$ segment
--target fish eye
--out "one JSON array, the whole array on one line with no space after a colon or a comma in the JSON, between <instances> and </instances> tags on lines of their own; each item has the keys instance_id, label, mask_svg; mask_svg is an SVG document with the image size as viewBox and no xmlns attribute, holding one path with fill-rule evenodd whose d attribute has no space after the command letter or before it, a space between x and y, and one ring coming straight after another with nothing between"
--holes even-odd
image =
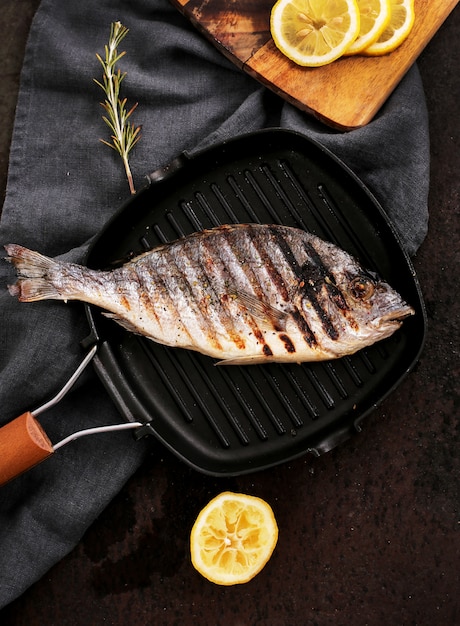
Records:
<instances>
[{"instance_id":1,"label":"fish eye","mask_svg":"<svg viewBox=\"0 0 460 626\"><path fill-rule=\"evenodd\" d=\"M350 286L350 293L352 297L358 300L362 300L366 301L370 299L373 295L375 291L375 285L372 279L366 276L357 276L351 281Z\"/></svg>"}]
</instances>

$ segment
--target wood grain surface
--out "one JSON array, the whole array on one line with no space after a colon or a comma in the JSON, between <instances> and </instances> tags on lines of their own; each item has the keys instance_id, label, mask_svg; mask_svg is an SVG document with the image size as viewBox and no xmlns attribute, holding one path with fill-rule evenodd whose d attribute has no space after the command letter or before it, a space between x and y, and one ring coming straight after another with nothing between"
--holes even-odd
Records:
<instances>
[{"instance_id":1,"label":"wood grain surface","mask_svg":"<svg viewBox=\"0 0 460 626\"><path fill-rule=\"evenodd\" d=\"M270 12L275 0L170 0L182 13L235 64L294 105L312 114L330 126L343 130L348 130L365 125L372 119L444 21L457 4L459 0L415 0L416 17L414 26L407 40L395 52L379 57L366 57L362 56L344 57L328 65L316 68L304 68L293 63L277 49L270 35Z\"/></svg>"}]
</instances>

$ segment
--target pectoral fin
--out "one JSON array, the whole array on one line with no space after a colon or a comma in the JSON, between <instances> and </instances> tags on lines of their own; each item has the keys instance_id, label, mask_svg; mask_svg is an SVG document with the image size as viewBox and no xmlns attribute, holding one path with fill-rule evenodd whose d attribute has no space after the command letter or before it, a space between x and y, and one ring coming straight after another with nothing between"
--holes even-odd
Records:
<instances>
[{"instance_id":1,"label":"pectoral fin","mask_svg":"<svg viewBox=\"0 0 460 626\"><path fill-rule=\"evenodd\" d=\"M267 303L262 301L255 296L244 292L238 292L233 296L257 322L260 328L270 330L285 331L287 319L289 314Z\"/></svg>"}]
</instances>

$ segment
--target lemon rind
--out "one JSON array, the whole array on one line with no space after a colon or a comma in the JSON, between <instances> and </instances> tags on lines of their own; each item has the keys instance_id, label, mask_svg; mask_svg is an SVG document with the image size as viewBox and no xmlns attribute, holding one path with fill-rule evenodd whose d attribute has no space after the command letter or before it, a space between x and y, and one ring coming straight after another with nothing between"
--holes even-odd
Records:
<instances>
[{"instance_id":1,"label":"lemon rind","mask_svg":"<svg viewBox=\"0 0 460 626\"><path fill-rule=\"evenodd\" d=\"M365 49L376 41L381 35L390 22L391 18L391 8L390 1L388 0L384 3L386 7L385 18L376 26L363 36L358 35L358 36L345 52L345 55L353 55L360 54ZM382 17L380 13L378 17Z\"/></svg>"},{"instance_id":2,"label":"lemon rind","mask_svg":"<svg viewBox=\"0 0 460 626\"><path fill-rule=\"evenodd\" d=\"M295 48L290 46L286 46L283 42L284 37L280 31L281 20L278 19L278 15L289 1L287 0L278 0L272 8L270 19L270 28L273 40L277 48L290 60L303 67L318 67L326 65L340 58L358 35L360 26L359 19L359 10L357 4L352 0L348 4L354 8L351 16L352 18L349 30L346 37L345 36L340 45L335 47L329 54L308 56L297 53Z\"/></svg>"},{"instance_id":3,"label":"lemon rind","mask_svg":"<svg viewBox=\"0 0 460 626\"><path fill-rule=\"evenodd\" d=\"M363 50L361 54L365 56L382 56L390 53L397 49L408 37L412 30L415 21L414 0L408 0L407 18L401 27L395 30L393 36L384 42L380 42L377 40L372 44Z\"/></svg>"},{"instance_id":4,"label":"lemon rind","mask_svg":"<svg viewBox=\"0 0 460 626\"><path fill-rule=\"evenodd\" d=\"M227 586L249 582L264 568L271 556L278 540L278 528L273 511L268 503L258 497L229 492L223 492L211 500L200 512L192 528L190 539L190 553L193 566L206 579L216 584ZM255 565L247 570L245 575L237 575L213 568L209 568L203 560L201 554L201 542L198 540L211 512L223 504L225 500L239 501L245 505L251 503L263 513L264 523L268 528L271 541L261 553L261 558Z\"/></svg>"}]
</instances>

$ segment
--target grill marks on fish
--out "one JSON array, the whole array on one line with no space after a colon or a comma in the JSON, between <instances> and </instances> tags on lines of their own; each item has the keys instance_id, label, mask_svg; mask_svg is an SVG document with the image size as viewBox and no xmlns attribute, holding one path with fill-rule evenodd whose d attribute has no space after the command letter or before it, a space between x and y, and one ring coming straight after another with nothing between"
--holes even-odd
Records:
<instances>
[{"instance_id":1,"label":"grill marks on fish","mask_svg":"<svg viewBox=\"0 0 460 626\"><path fill-rule=\"evenodd\" d=\"M252 302L260 303L267 299L266 291L262 284L264 264L252 239L249 235L251 228L236 236L236 231L228 230L223 232L224 236L222 241L215 241L213 253L220 257L229 276L228 286L229 298L224 299L230 318L235 319L232 309L237 313L236 318L246 324L262 349L264 356L272 356L273 352L267 343L263 331L260 327L261 319L266 325L270 325L267 317ZM220 244L218 250L216 244Z\"/></svg>"},{"instance_id":2,"label":"grill marks on fish","mask_svg":"<svg viewBox=\"0 0 460 626\"><path fill-rule=\"evenodd\" d=\"M252 229L249 229L247 233L251 243L260 258L261 267L264 267L274 286L278 292L281 299L285 302L289 301L290 294L285 282L272 257L268 254L266 246Z\"/></svg>"},{"instance_id":3,"label":"grill marks on fish","mask_svg":"<svg viewBox=\"0 0 460 626\"><path fill-rule=\"evenodd\" d=\"M302 268L303 275L309 276L307 280L302 280L300 284L301 291L303 298L307 300L313 308L317 315L324 331L330 338L334 340L338 338L339 332L335 324L328 311L329 297L329 290L323 295L323 289L325 288L324 279L324 274L322 268L310 262L305 262Z\"/></svg>"},{"instance_id":4,"label":"grill marks on fish","mask_svg":"<svg viewBox=\"0 0 460 626\"><path fill-rule=\"evenodd\" d=\"M310 303L321 322L324 331L333 340L338 338L339 332L327 310L328 300L322 293L325 285L329 297L344 310L347 306L341 291L334 287L333 279L329 270L324 264L322 258L311 244L305 241L301 244L307 257L300 266L288 242L278 231L274 229L274 235L287 264L289 264L297 279L299 288L299 297L305 304L305 300ZM314 332L308 324L297 308L293 316L308 345L313 346L317 344L317 339Z\"/></svg>"},{"instance_id":5,"label":"grill marks on fish","mask_svg":"<svg viewBox=\"0 0 460 626\"><path fill-rule=\"evenodd\" d=\"M115 270L102 272L50 259L15 244L6 245L9 258L18 270L18 282L8 289L22 301L32 301L51 298L65 300L77 299L99 306L126 328L163 344L196 350L232 364L257 363L268 361L295 362L330 359L349 354L392 334L400 325L400 320L414 312L389 285L368 274L345 252L305 231L277 225L238 224L218 227L193 234L140 255Z\"/></svg>"},{"instance_id":6,"label":"grill marks on fish","mask_svg":"<svg viewBox=\"0 0 460 626\"><path fill-rule=\"evenodd\" d=\"M328 267L324 263L322 257L310 242L305 241L301 244L307 257L300 267L287 241L275 230L275 234L278 244L283 252L286 262L290 264L299 282L299 288L302 300L310 303L321 322L324 332L333 340L337 340L340 335L340 330L334 317L329 312L330 305L333 304L345 314L350 324L354 323L350 310L342 292L335 284L333 275ZM305 321L303 317L296 314L295 317L305 337L305 341L311 346L317 343L315 334Z\"/></svg>"},{"instance_id":7,"label":"grill marks on fish","mask_svg":"<svg viewBox=\"0 0 460 626\"><path fill-rule=\"evenodd\" d=\"M295 353L296 350L294 345L292 341L289 336L285 334L281 334L280 336L281 342L282 340L285 346L286 352L291 353Z\"/></svg>"},{"instance_id":8,"label":"grill marks on fish","mask_svg":"<svg viewBox=\"0 0 460 626\"><path fill-rule=\"evenodd\" d=\"M198 322L203 332L207 337L208 341L218 349L223 349L218 337L228 331L228 336L239 349L244 349L245 345L243 338L238 334L234 332L232 319L222 301L221 295L217 289L218 284L213 278L213 274L218 270L212 256L212 250L201 249L193 239L184 243L183 247L172 246L170 252L174 257L177 265L181 268L183 281L188 284L189 304L190 308L195 309L199 318ZM193 332L192 327L189 332Z\"/></svg>"},{"instance_id":9,"label":"grill marks on fish","mask_svg":"<svg viewBox=\"0 0 460 626\"><path fill-rule=\"evenodd\" d=\"M270 230L278 248L285 262L290 268L300 288L304 285L302 268L299 265L293 251L288 242L276 228L272 227ZM296 305L291 314L304 338L305 341L309 347L314 347L317 343L315 335L310 326L302 315L297 306ZM292 347L295 349L295 345L293 343L291 349L286 348L288 352L293 352Z\"/></svg>"},{"instance_id":10,"label":"grill marks on fish","mask_svg":"<svg viewBox=\"0 0 460 626\"><path fill-rule=\"evenodd\" d=\"M215 238L208 236L203 238L198 246L191 245L188 252L192 260L195 260L203 270L205 281L203 288L206 296L206 292L210 289L212 293L212 307L214 314L218 321L218 329L224 332L227 330L228 337L238 350L244 350L246 346L245 338L235 328L235 319L232 312L231 305L235 295L230 289L222 292L218 288L219 284L228 285L232 284L232 276L229 265L224 262L221 255L222 250L222 246L217 246Z\"/></svg>"},{"instance_id":11,"label":"grill marks on fish","mask_svg":"<svg viewBox=\"0 0 460 626\"><path fill-rule=\"evenodd\" d=\"M333 276L330 271L325 265L321 256L316 250L311 243L304 241L303 246L311 261L308 269L304 264L303 272L309 276L308 285L313 286L315 293L324 285L330 297L339 308L343 310L348 310L348 306L341 291L335 285Z\"/></svg>"},{"instance_id":12,"label":"grill marks on fish","mask_svg":"<svg viewBox=\"0 0 460 626\"><path fill-rule=\"evenodd\" d=\"M145 264L141 261L138 270L145 274L144 282L150 282L151 288L150 299L157 314L159 324L165 334L170 335L169 340L174 344L174 334L186 336L188 342L191 347L203 340L208 341L214 349L221 350L222 346L215 336L209 332L210 326L210 309L206 300L210 298L209 291L205 293L201 287L202 276L196 274L196 265L190 263L186 255L176 253L174 246L169 247L165 246L162 253L148 258L149 262ZM158 293L157 285L161 286Z\"/></svg>"},{"instance_id":13,"label":"grill marks on fish","mask_svg":"<svg viewBox=\"0 0 460 626\"><path fill-rule=\"evenodd\" d=\"M271 350L265 346L264 336L253 317L249 316L246 307L243 303L243 295L235 285L254 292L257 299L264 295L256 274L251 267L253 259L247 259L243 256L247 249L247 245L240 246L241 241L237 241L225 232L223 237L213 237L211 233L201 238L199 244L191 237L177 246L173 244L166 254L166 258L170 256L180 274L177 284L191 309L195 309L196 317L189 320L191 324L197 322L211 344L218 349L223 349L217 337L225 333L238 350L244 350L246 343L240 327L242 322L246 323L263 348L265 354L271 354ZM190 335L193 329L187 329Z\"/></svg>"},{"instance_id":14,"label":"grill marks on fish","mask_svg":"<svg viewBox=\"0 0 460 626\"><path fill-rule=\"evenodd\" d=\"M186 334L191 347L205 340L216 350L224 350L220 338L224 333L239 351L244 351L247 344L241 331L241 324L245 324L260 346L262 354L267 357L274 356L269 337L275 333L288 354L292 355L300 349L286 331L287 317L294 321L306 344L311 348L318 346L318 338L299 308L293 301L293 293L297 293L295 300L313 309L325 333L333 340L338 339L339 331L328 312L329 300L343 311L349 310L344 297L334 283L333 276L312 244L303 240L301 250L293 250L285 233L275 226L269 229L270 237L262 239L257 227L246 225L244 229L231 227L197 233L187 238L162 247L161 253L151 258L150 264L134 263L138 276L139 290L147 307L155 317L160 328L167 328L171 320L177 320L177 332ZM162 308L151 306L158 297L154 290L161 293ZM277 307L269 306L266 301L277 303ZM302 265L297 259L302 255Z\"/></svg>"},{"instance_id":15,"label":"grill marks on fish","mask_svg":"<svg viewBox=\"0 0 460 626\"><path fill-rule=\"evenodd\" d=\"M339 289L334 285L333 278L315 248L304 241L303 254L306 258L301 266L285 235L276 226L270 229L270 240L261 239L257 228L247 224L245 229L220 227L219 231L207 231L177 242L164 247L157 263L151 266L152 283L161 283L165 291L165 314L180 321L181 329L188 335L191 345L196 342L196 329L217 350L222 350L222 345L218 338L224 332L239 350L243 351L246 345L240 327L243 322L260 345L262 353L267 357L274 355L270 343L270 331L277 334L287 353L293 355L297 350L295 342L285 331L287 316L295 322L307 345L312 348L318 344L316 335L297 306L292 304L293 291L298 291L297 299L305 304L305 298L310 303L327 335L332 339L337 339L339 332L328 313L324 290L325 284L327 294L340 309L347 310L347 305ZM267 300L279 304L279 309L266 304ZM220 285L226 287L220 291L215 288ZM163 315L159 315L160 325Z\"/></svg>"},{"instance_id":16,"label":"grill marks on fish","mask_svg":"<svg viewBox=\"0 0 460 626\"><path fill-rule=\"evenodd\" d=\"M277 269L279 252L270 249L266 240L261 238L258 229L250 226L244 230L232 229L221 231L222 236L215 240L208 250L213 258L219 258L222 264L221 272L228 280L229 297L221 300L227 306L230 319L235 319L230 306L237 310L238 316L242 318L261 347L262 354L268 357L273 356L273 351L269 343L270 336L285 330L288 313L281 308L289 304L290 292L287 285L292 283L292 276L286 277L287 267ZM205 239L207 246L211 240ZM271 302L277 303L272 307Z\"/></svg>"}]
</instances>

